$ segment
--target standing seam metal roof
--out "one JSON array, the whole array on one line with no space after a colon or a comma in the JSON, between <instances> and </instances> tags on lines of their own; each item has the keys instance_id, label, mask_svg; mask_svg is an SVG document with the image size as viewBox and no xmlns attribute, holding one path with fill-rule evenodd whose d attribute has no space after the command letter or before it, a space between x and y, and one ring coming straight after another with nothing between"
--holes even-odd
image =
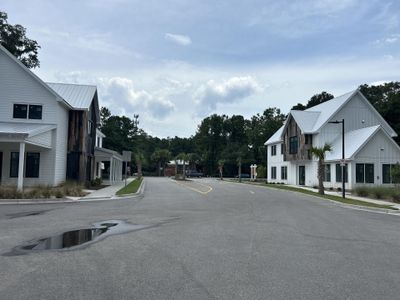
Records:
<instances>
[{"instance_id":1,"label":"standing seam metal roof","mask_svg":"<svg viewBox=\"0 0 400 300\"><path fill-rule=\"evenodd\" d=\"M80 110L88 110L91 104L97 89L97 87L92 85L68 84L62 83L45 83L58 94L66 101L75 109Z\"/></svg>"}]
</instances>

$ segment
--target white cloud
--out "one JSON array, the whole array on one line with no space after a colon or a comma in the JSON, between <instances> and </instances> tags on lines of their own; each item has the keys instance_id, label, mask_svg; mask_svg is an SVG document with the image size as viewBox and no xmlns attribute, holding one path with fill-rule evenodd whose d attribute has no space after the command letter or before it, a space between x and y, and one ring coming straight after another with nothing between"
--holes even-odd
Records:
<instances>
[{"instance_id":1,"label":"white cloud","mask_svg":"<svg viewBox=\"0 0 400 300\"><path fill-rule=\"evenodd\" d=\"M145 113L154 118L159 118L163 119L175 109L175 105L169 100L162 97L157 97L153 94L145 90L136 90L133 82L131 79L120 77L113 77L111 78L99 78L99 90L101 88L103 103L107 106L116 114L125 113ZM117 109L121 111L114 111Z\"/></svg>"},{"instance_id":2,"label":"white cloud","mask_svg":"<svg viewBox=\"0 0 400 300\"><path fill-rule=\"evenodd\" d=\"M392 34L388 36L381 39L379 39L375 40L373 44L376 46L381 47L385 45L393 44L398 42L399 40L400 42L400 34Z\"/></svg>"},{"instance_id":3,"label":"white cloud","mask_svg":"<svg viewBox=\"0 0 400 300\"><path fill-rule=\"evenodd\" d=\"M209 112L215 110L218 104L226 104L233 103L237 102L254 94L262 90L258 83L250 76L246 76L242 77L233 77L229 79L219 83L213 80L210 80L206 83L200 86L194 93L194 97L198 105L202 112Z\"/></svg>"},{"instance_id":4,"label":"white cloud","mask_svg":"<svg viewBox=\"0 0 400 300\"><path fill-rule=\"evenodd\" d=\"M173 42L179 45L186 46L190 45L192 42L190 37L185 35L175 34L170 33L166 33L165 35L165 39L169 41Z\"/></svg>"}]
</instances>

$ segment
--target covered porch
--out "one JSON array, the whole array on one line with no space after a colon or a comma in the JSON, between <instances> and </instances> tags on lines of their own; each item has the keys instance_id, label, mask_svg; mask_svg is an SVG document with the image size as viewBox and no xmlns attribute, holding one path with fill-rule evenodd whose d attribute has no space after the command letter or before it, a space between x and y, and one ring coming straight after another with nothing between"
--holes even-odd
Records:
<instances>
[{"instance_id":1,"label":"covered porch","mask_svg":"<svg viewBox=\"0 0 400 300\"><path fill-rule=\"evenodd\" d=\"M115 151L109 149L97 147L95 149L95 171L96 177L101 178L104 184L112 185L118 182L122 181L123 161L122 155Z\"/></svg>"},{"instance_id":2,"label":"covered porch","mask_svg":"<svg viewBox=\"0 0 400 300\"><path fill-rule=\"evenodd\" d=\"M55 152L52 146L53 135L56 125L27 124L21 123L4 123L0 122L0 185L12 185L17 186L18 190L22 190L24 186L45 185L54 185L54 170Z\"/></svg>"}]
</instances>

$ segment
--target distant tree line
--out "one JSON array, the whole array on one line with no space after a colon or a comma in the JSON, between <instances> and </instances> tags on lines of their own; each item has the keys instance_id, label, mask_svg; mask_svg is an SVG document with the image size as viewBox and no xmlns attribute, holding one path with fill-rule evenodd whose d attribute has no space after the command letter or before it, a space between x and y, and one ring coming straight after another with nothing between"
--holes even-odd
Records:
<instances>
[{"instance_id":1,"label":"distant tree line","mask_svg":"<svg viewBox=\"0 0 400 300\"><path fill-rule=\"evenodd\" d=\"M266 149L264 144L283 124L287 116L275 107L265 109L262 114L257 114L248 119L240 115L229 116L213 114L203 119L198 126L196 133L192 136L187 138L177 137L159 138L148 135L144 130L139 128L139 115L134 115L130 118L126 116L113 116L107 108L101 108L101 114L102 124L101 129L107 137L104 141L104 146L117 151L130 150L134 152L133 160L144 174L161 175L168 161L184 157L189 163L189 167L210 176L220 176L222 170L224 176L234 176L238 174L239 164L243 173L250 173L250 164L256 163L261 166L260 170L265 174L266 156ZM362 92L370 102L394 129L396 132L400 132L400 82L391 82L376 86L370 86L366 84L360 86ZM306 104L299 103L291 109L303 110L332 99L333 95L324 91L311 97ZM398 144L400 139L396 138Z\"/></svg>"}]
</instances>

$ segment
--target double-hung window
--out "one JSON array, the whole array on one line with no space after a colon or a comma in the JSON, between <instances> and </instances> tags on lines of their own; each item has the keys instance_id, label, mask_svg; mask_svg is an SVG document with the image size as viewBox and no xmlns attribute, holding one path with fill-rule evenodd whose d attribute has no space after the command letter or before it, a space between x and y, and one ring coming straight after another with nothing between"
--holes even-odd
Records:
<instances>
[{"instance_id":1,"label":"double-hung window","mask_svg":"<svg viewBox=\"0 0 400 300\"><path fill-rule=\"evenodd\" d=\"M356 183L374 183L374 164L356 164Z\"/></svg>"},{"instance_id":2,"label":"double-hung window","mask_svg":"<svg viewBox=\"0 0 400 300\"><path fill-rule=\"evenodd\" d=\"M324 164L324 180L322 181L329 182L331 181L331 165L329 164Z\"/></svg>"},{"instance_id":3,"label":"double-hung window","mask_svg":"<svg viewBox=\"0 0 400 300\"><path fill-rule=\"evenodd\" d=\"M342 166L340 164L336 164L336 182L342 182ZM347 163L344 168L344 181L347 182L348 182L348 170Z\"/></svg>"},{"instance_id":4,"label":"double-hung window","mask_svg":"<svg viewBox=\"0 0 400 300\"><path fill-rule=\"evenodd\" d=\"M276 156L276 150L277 146L276 145L272 145L274 146L271 146L271 156Z\"/></svg>"},{"instance_id":5,"label":"double-hung window","mask_svg":"<svg viewBox=\"0 0 400 300\"><path fill-rule=\"evenodd\" d=\"M271 179L276 179L276 167L271 167Z\"/></svg>"},{"instance_id":6,"label":"double-hung window","mask_svg":"<svg viewBox=\"0 0 400 300\"><path fill-rule=\"evenodd\" d=\"M282 166L281 169L281 179L283 180L287 180L287 166Z\"/></svg>"}]
</instances>

